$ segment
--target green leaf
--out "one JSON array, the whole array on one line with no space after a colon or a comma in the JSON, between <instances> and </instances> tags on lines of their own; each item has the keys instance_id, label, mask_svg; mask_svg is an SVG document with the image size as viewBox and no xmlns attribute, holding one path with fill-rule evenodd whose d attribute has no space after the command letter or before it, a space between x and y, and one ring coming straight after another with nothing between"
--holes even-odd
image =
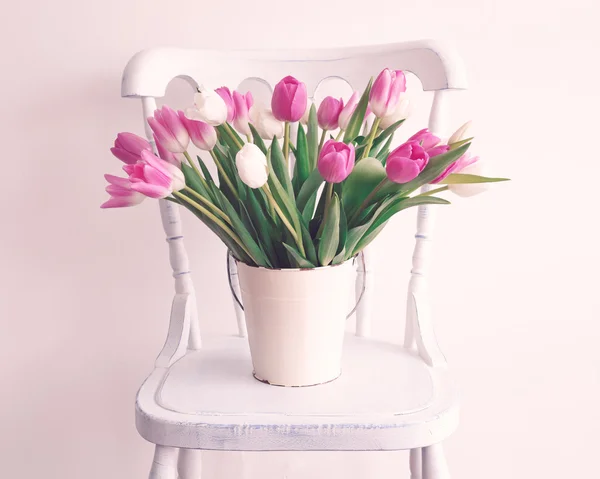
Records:
<instances>
[{"instance_id":1,"label":"green leaf","mask_svg":"<svg viewBox=\"0 0 600 479\"><path fill-rule=\"evenodd\" d=\"M391 217L397 213L405 209L416 206L428 204L450 204L450 202L444 199L430 196L417 196L412 198L402 197L396 197L389 203L381 214L374 216L368 229L353 250L352 256L356 254L366 247L379 233Z\"/></svg>"},{"instance_id":2,"label":"green leaf","mask_svg":"<svg viewBox=\"0 0 600 479\"><path fill-rule=\"evenodd\" d=\"M376 155L375 155L378 160L385 166L386 164L387 158L390 152L390 150L391 144L393 140L393 136L390 136L387 141L386 143Z\"/></svg>"},{"instance_id":3,"label":"green leaf","mask_svg":"<svg viewBox=\"0 0 600 479\"><path fill-rule=\"evenodd\" d=\"M191 188L198 193L207 198L212 198L211 194L208 191L202 182L195 170L191 167L185 163L181 163L181 169L184 175L186 185Z\"/></svg>"},{"instance_id":4,"label":"green leaf","mask_svg":"<svg viewBox=\"0 0 600 479\"><path fill-rule=\"evenodd\" d=\"M427 165L419 175L413 180L407 183L402 184L398 184L390 182L380 189L373 199L375 203L390 194L396 196L407 196L422 186L429 183L437 178L452 163L462 156L468 149L471 144L465 144L457 149L449 151L443 154L432 157Z\"/></svg>"},{"instance_id":5,"label":"green leaf","mask_svg":"<svg viewBox=\"0 0 600 479\"><path fill-rule=\"evenodd\" d=\"M201 169L205 179L208 181L208 180L212 181L213 180L212 176L205 163L200 156L197 156L197 160Z\"/></svg>"},{"instance_id":6,"label":"green leaf","mask_svg":"<svg viewBox=\"0 0 600 479\"><path fill-rule=\"evenodd\" d=\"M311 169L309 164L308 151L308 145L306 135L303 126L299 123L298 128L295 156L296 161L295 166L296 176L295 174L296 185L299 190L310 175Z\"/></svg>"},{"instance_id":7,"label":"green leaf","mask_svg":"<svg viewBox=\"0 0 600 479\"><path fill-rule=\"evenodd\" d=\"M272 168L279 181L286 191L290 198L294 199L294 193L287 164L278 141L275 137L271 144L270 150L271 152L270 156L269 156Z\"/></svg>"},{"instance_id":8,"label":"green leaf","mask_svg":"<svg viewBox=\"0 0 600 479\"><path fill-rule=\"evenodd\" d=\"M317 169L314 169L310 174L302 186L300 190L296 199L296 204L299 210L303 212L312 195L315 195L320 186L323 184L324 180Z\"/></svg>"},{"instance_id":9,"label":"green leaf","mask_svg":"<svg viewBox=\"0 0 600 479\"><path fill-rule=\"evenodd\" d=\"M325 266L331 263L337 252L339 242L340 222L340 203L337 194L334 194L330 202L325 215L325 222L319 244L319 249L318 253L320 266Z\"/></svg>"},{"instance_id":10,"label":"green leaf","mask_svg":"<svg viewBox=\"0 0 600 479\"><path fill-rule=\"evenodd\" d=\"M371 78L361 97L353 114L348 124L348 126L345 132L343 140L345 143L349 143L359 135L364 119L369 100L369 96L374 78Z\"/></svg>"},{"instance_id":11,"label":"green leaf","mask_svg":"<svg viewBox=\"0 0 600 479\"><path fill-rule=\"evenodd\" d=\"M282 244L288 252L296 264L298 268L308 269L311 268L315 268L315 265L302 256L296 249L286 243L282 243Z\"/></svg>"},{"instance_id":12,"label":"green leaf","mask_svg":"<svg viewBox=\"0 0 600 479\"><path fill-rule=\"evenodd\" d=\"M259 241L272 264L275 266L277 263L277 255L273 243L275 236L272 226L264 212L265 210L261 207L256 195L256 190L251 190L247 197L248 211L251 217L253 225L255 226Z\"/></svg>"},{"instance_id":13,"label":"green leaf","mask_svg":"<svg viewBox=\"0 0 600 479\"><path fill-rule=\"evenodd\" d=\"M309 222L301 221L301 228L303 244L305 251L307 259L312 263L316 265L318 262L316 250L311 236L307 224Z\"/></svg>"},{"instance_id":14,"label":"green leaf","mask_svg":"<svg viewBox=\"0 0 600 479\"><path fill-rule=\"evenodd\" d=\"M243 145L244 142L237 132L227 123L225 123L216 127L219 137L232 151L234 156L240 149L239 145Z\"/></svg>"},{"instance_id":15,"label":"green leaf","mask_svg":"<svg viewBox=\"0 0 600 479\"><path fill-rule=\"evenodd\" d=\"M376 157L380 147L387 141L388 147L393 139L393 136L398 127L406 120L402 119L389 126L388 128L384 130L377 136L373 142L370 152L370 157ZM366 143L357 148L356 153L356 158L360 158L366 146Z\"/></svg>"},{"instance_id":16,"label":"green leaf","mask_svg":"<svg viewBox=\"0 0 600 479\"><path fill-rule=\"evenodd\" d=\"M319 132L317 114L316 106L312 103L309 113L309 117L307 127L307 143L308 163L309 171L316 170L318 154Z\"/></svg>"},{"instance_id":17,"label":"green leaf","mask_svg":"<svg viewBox=\"0 0 600 479\"><path fill-rule=\"evenodd\" d=\"M272 267L272 265L262 250L256 242L246 227L235 209L224 195L221 198L225 212L232 222L232 228L246 247L251 255L255 263L259 266L268 267Z\"/></svg>"},{"instance_id":18,"label":"green leaf","mask_svg":"<svg viewBox=\"0 0 600 479\"><path fill-rule=\"evenodd\" d=\"M339 239L339 243L338 248L336 252L339 255L344 249L347 237L348 230L347 219L343 208L340 208L340 220Z\"/></svg>"},{"instance_id":19,"label":"green leaf","mask_svg":"<svg viewBox=\"0 0 600 479\"><path fill-rule=\"evenodd\" d=\"M443 180L438 183L441 184L460 184L483 183L509 181L511 180L507 178L493 178L470 174L454 173L449 175Z\"/></svg>"},{"instance_id":20,"label":"green leaf","mask_svg":"<svg viewBox=\"0 0 600 479\"><path fill-rule=\"evenodd\" d=\"M215 223L187 202L176 199L170 200L176 202L183 206L190 211L196 216L214 233L218 236L239 261L252 265L256 263L249 257L231 237Z\"/></svg>"},{"instance_id":21,"label":"green leaf","mask_svg":"<svg viewBox=\"0 0 600 479\"><path fill-rule=\"evenodd\" d=\"M251 123L247 123L251 131L253 139L254 144L260 148L262 152L266 155L267 153L267 149L263 140L260 135L255 128Z\"/></svg>"},{"instance_id":22,"label":"green leaf","mask_svg":"<svg viewBox=\"0 0 600 479\"><path fill-rule=\"evenodd\" d=\"M290 222L299 238L301 235L301 215L296 206L292 198L288 194L282 186L272 168L270 168L268 180L268 184L275 200L284 213L287 218Z\"/></svg>"},{"instance_id":23,"label":"green leaf","mask_svg":"<svg viewBox=\"0 0 600 479\"><path fill-rule=\"evenodd\" d=\"M365 158L356 164L352 172L343 184L343 194L342 198L343 206L347 216L351 218L353 214L362 203L373 190L386 176L385 169L379 160L372 158Z\"/></svg>"},{"instance_id":24,"label":"green leaf","mask_svg":"<svg viewBox=\"0 0 600 479\"><path fill-rule=\"evenodd\" d=\"M345 247L342 247L342 248L341 252L336 255L333 259L331 263L331 265L337 265L343 263L345 260L345 254L346 252Z\"/></svg>"},{"instance_id":25,"label":"green leaf","mask_svg":"<svg viewBox=\"0 0 600 479\"><path fill-rule=\"evenodd\" d=\"M310 222L313 217L315 209L317 196L316 193L309 197L309 199L301 213L304 220L307 224Z\"/></svg>"},{"instance_id":26,"label":"green leaf","mask_svg":"<svg viewBox=\"0 0 600 479\"><path fill-rule=\"evenodd\" d=\"M475 137L472 137L456 142L450 145L450 150L454 150L465 144L470 143L473 139Z\"/></svg>"}]
</instances>

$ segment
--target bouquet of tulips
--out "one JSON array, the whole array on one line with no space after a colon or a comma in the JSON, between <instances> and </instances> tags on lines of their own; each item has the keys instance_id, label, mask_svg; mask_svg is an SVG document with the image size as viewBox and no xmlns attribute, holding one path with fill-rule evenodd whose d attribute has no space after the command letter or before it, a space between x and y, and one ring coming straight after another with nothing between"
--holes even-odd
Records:
<instances>
[{"instance_id":1,"label":"bouquet of tulips","mask_svg":"<svg viewBox=\"0 0 600 479\"><path fill-rule=\"evenodd\" d=\"M238 260L247 264L271 268L311 268L342 263L356 255L376 237L394 214L411 207L428 204L448 204L447 200L432 195L448 190L462 196L469 196L482 190L482 183L504 180L479 176L479 158L468 153L472 138L467 137L469 124L462 125L445 143L425 128L391 151L394 134L406 118L408 100L405 95L406 83L404 72L385 69L367 85L363 93L355 92L345 105L342 99L326 97L318 107L308 101L306 85L289 75L275 86L270 107L254 104L251 93L242 93L223 87L214 91L201 88L195 95L193 108L176 112L165 105L147 120L154 134L155 151L147 140L131 133L119 133L111 152L125 164L126 178L107 175L109 199L102 208L136 205L146 197L167 199L187 208L217 234ZM190 141L198 148L209 153L219 174L214 179L200 155L193 159L187 151ZM442 186L425 188L419 195L418 190L429 183Z\"/></svg>"}]
</instances>

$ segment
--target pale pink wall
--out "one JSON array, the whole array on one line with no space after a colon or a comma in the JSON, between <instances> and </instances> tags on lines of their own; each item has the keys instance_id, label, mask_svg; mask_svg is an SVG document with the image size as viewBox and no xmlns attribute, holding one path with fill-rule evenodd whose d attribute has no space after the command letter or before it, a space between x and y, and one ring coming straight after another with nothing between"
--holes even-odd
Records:
<instances>
[{"instance_id":1,"label":"pale pink wall","mask_svg":"<svg viewBox=\"0 0 600 479\"><path fill-rule=\"evenodd\" d=\"M123 1L36 1L4 7L1 35L2 147L2 229L0 253L0 461L3 478L120 479L146 477L152 448L137 436L133 423L133 399L164 339L172 290L167 257L156 206L148 201L135 210L105 212L97 208L104 198L102 173L118 169L107 150L117 130L141 131L139 104L119 98L120 74L129 56L143 48L160 45L223 47L332 46L429 38L449 39L460 49L470 72L471 91L454 99L456 123L472 116L478 124L477 149L494 172L515 179L476 200L462 201L440 213L433 285L438 336L461 385L463 405L462 426L446 447L455 478L592 477L595 467L600 395L599 365L598 220L595 180L600 176L600 160L595 150L600 102L597 54L599 5L595 0L548 2L540 0L418 0L366 2L277 2ZM407 478L404 454L334 454L245 456L245 476L239 455L227 460L216 452L207 456L207 477L316 478L351 477ZM397 304L407 282L413 217L409 215L392 223L379 242L377 312L384 318L375 324L376 336L401 336L403 304ZM225 279L223 246L195 221L186 226L204 328L214 332L234 331ZM387 260L398 243L404 254L395 264ZM210 270L210 279L197 273Z\"/></svg>"}]
</instances>

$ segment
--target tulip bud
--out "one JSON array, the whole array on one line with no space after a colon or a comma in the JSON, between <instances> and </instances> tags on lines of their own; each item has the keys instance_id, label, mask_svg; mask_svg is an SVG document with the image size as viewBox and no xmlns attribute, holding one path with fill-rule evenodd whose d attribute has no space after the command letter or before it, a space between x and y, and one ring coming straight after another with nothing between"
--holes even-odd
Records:
<instances>
[{"instance_id":1,"label":"tulip bud","mask_svg":"<svg viewBox=\"0 0 600 479\"><path fill-rule=\"evenodd\" d=\"M154 139L158 154L161 159L165 161L179 167L181 163L185 157L182 153L173 153L165 149L157 139L155 134Z\"/></svg>"},{"instance_id":2,"label":"tulip bud","mask_svg":"<svg viewBox=\"0 0 600 479\"><path fill-rule=\"evenodd\" d=\"M347 129L350 120L353 114L356 109L361 94L357 91L354 92L348 101L339 114L338 123L339 128L344 131Z\"/></svg>"},{"instance_id":3,"label":"tulip bud","mask_svg":"<svg viewBox=\"0 0 600 479\"><path fill-rule=\"evenodd\" d=\"M226 121L230 123L234 120L235 116L235 105L233 97L231 92L228 87L222 86L224 87L217 88L215 91L223 100L225 102L227 109L227 117Z\"/></svg>"},{"instance_id":4,"label":"tulip bud","mask_svg":"<svg viewBox=\"0 0 600 479\"><path fill-rule=\"evenodd\" d=\"M193 143L198 149L209 151L213 149L217 141L217 134L215 128L201 121L193 120L188 119L182 111L178 111L179 115L190 136Z\"/></svg>"},{"instance_id":5,"label":"tulip bud","mask_svg":"<svg viewBox=\"0 0 600 479\"><path fill-rule=\"evenodd\" d=\"M399 100L397 105L393 112L382 118L379 126L383 129L386 129L398 121L408 118L409 114L410 105L410 101L406 94L402 93Z\"/></svg>"},{"instance_id":6,"label":"tulip bud","mask_svg":"<svg viewBox=\"0 0 600 479\"><path fill-rule=\"evenodd\" d=\"M401 184L406 183L416 178L425 167L429 161L429 157L424 148L420 145L418 141L408 141L391 152L386 161L386 173L389 180Z\"/></svg>"},{"instance_id":7,"label":"tulip bud","mask_svg":"<svg viewBox=\"0 0 600 479\"><path fill-rule=\"evenodd\" d=\"M257 131L262 139L271 140L275 137L278 138L282 138L284 134L284 126L282 122L276 119L272 112L268 109L261 105L253 105L249 112L250 121Z\"/></svg>"},{"instance_id":8,"label":"tulip bud","mask_svg":"<svg viewBox=\"0 0 600 479\"><path fill-rule=\"evenodd\" d=\"M447 143L450 145L460 142L470 137L468 135L472 125L472 121L468 121L452 134Z\"/></svg>"},{"instance_id":9,"label":"tulip bud","mask_svg":"<svg viewBox=\"0 0 600 479\"><path fill-rule=\"evenodd\" d=\"M195 108L190 108L186 110L185 115L188 119L202 121L212 126L217 126L226 122L228 114L228 109L224 100L215 91L211 90L201 89L201 91L195 94L194 99Z\"/></svg>"},{"instance_id":10,"label":"tulip bud","mask_svg":"<svg viewBox=\"0 0 600 479\"><path fill-rule=\"evenodd\" d=\"M321 103L317 111L318 125L324 130L333 130L338 128L338 120L343 107L343 99L336 99L331 96L327 96Z\"/></svg>"},{"instance_id":11,"label":"tulip bud","mask_svg":"<svg viewBox=\"0 0 600 479\"><path fill-rule=\"evenodd\" d=\"M160 109L156 110L153 117L148 118L148 123L153 131L157 141L167 150L173 153L181 153L185 152L189 144L189 135L178 114L166 105Z\"/></svg>"},{"instance_id":12,"label":"tulip bud","mask_svg":"<svg viewBox=\"0 0 600 479\"><path fill-rule=\"evenodd\" d=\"M146 198L142 193L132 190L130 180L127 178L122 178L114 176L106 173L105 178L109 183L105 190L110 194L111 198L102 204L101 208L129 207L138 204Z\"/></svg>"},{"instance_id":13,"label":"tulip bud","mask_svg":"<svg viewBox=\"0 0 600 479\"><path fill-rule=\"evenodd\" d=\"M355 150L353 144L347 144L333 140L328 140L322 148L318 158L317 167L322 177L329 183L339 183L345 180L351 172L355 163Z\"/></svg>"},{"instance_id":14,"label":"tulip bud","mask_svg":"<svg viewBox=\"0 0 600 479\"><path fill-rule=\"evenodd\" d=\"M257 145L250 143L246 143L236 155L236 166L241 180L248 186L253 189L262 187L268 181L267 161L265 155Z\"/></svg>"},{"instance_id":15,"label":"tulip bud","mask_svg":"<svg viewBox=\"0 0 600 479\"><path fill-rule=\"evenodd\" d=\"M235 105L235 117L233 122L235 130L247 136L251 134L251 131L248 125L249 119L249 111L253 104L253 97L250 91L244 95L234 90L233 94L233 98Z\"/></svg>"},{"instance_id":16,"label":"tulip bud","mask_svg":"<svg viewBox=\"0 0 600 479\"><path fill-rule=\"evenodd\" d=\"M127 164L135 164L141 157L141 152L144 150L151 150L151 146L149 142L140 136L130 133L124 132L126 133L119 133L115 139L114 146L111 150L112 154L117 158Z\"/></svg>"},{"instance_id":17,"label":"tulip bud","mask_svg":"<svg viewBox=\"0 0 600 479\"><path fill-rule=\"evenodd\" d=\"M404 73L399 70L390 70L385 68L378 76L373 84L370 94L370 105L373 112L377 118L383 118L393 112L399 102L400 94L406 91L406 81Z\"/></svg>"},{"instance_id":18,"label":"tulip bud","mask_svg":"<svg viewBox=\"0 0 600 479\"><path fill-rule=\"evenodd\" d=\"M306 85L291 76L287 76L280 81L275 87L272 99L271 106L274 115L279 121L294 122L300 120L306 111L307 103L307 92Z\"/></svg>"},{"instance_id":19,"label":"tulip bud","mask_svg":"<svg viewBox=\"0 0 600 479\"><path fill-rule=\"evenodd\" d=\"M129 174L129 180L131 184L131 189L149 197L156 198L164 198L170 195L174 191L179 191L185 187L185 179L181 170L175 166L157 157L149 151L146 150L142 152L142 159L134 165L125 165L123 169Z\"/></svg>"}]
</instances>

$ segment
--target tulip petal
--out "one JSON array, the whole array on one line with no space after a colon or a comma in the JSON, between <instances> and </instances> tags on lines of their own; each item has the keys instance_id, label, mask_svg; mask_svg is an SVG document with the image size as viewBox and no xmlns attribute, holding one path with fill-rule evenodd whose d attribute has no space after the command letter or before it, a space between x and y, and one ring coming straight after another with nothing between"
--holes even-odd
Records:
<instances>
[{"instance_id":1,"label":"tulip petal","mask_svg":"<svg viewBox=\"0 0 600 479\"><path fill-rule=\"evenodd\" d=\"M418 176L421 170L414 160L409 159L411 158L398 157L388 159L386 166L386 172L389 179L394 182L401 184L409 182Z\"/></svg>"}]
</instances>

